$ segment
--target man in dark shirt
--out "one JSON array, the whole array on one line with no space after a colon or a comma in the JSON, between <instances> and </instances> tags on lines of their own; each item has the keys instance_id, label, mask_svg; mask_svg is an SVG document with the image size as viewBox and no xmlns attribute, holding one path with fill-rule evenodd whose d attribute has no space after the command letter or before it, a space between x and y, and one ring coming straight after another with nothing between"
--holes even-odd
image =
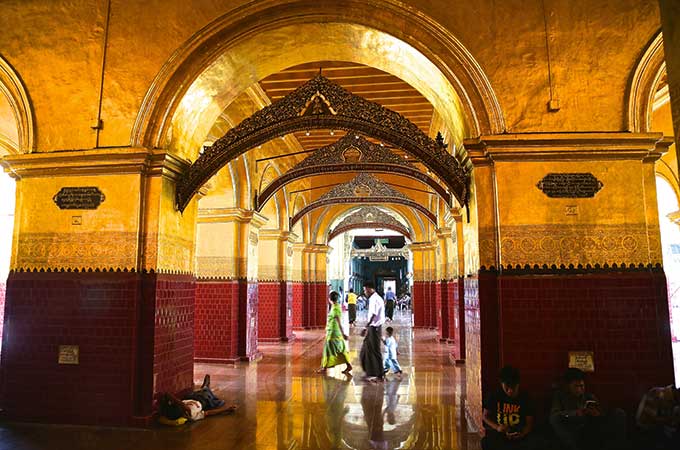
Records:
<instances>
[{"instance_id":1,"label":"man in dark shirt","mask_svg":"<svg viewBox=\"0 0 680 450\"><path fill-rule=\"evenodd\" d=\"M483 420L487 435L482 440L482 450L503 450L507 449L536 450L541 449L541 444L532 433L534 418L534 407L528 395L519 389L520 375L516 367L506 366L501 369L499 376L501 389L490 394L483 403Z\"/></svg>"},{"instance_id":2,"label":"man in dark shirt","mask_svg":"<svg viewBox=\"0 0 680 450\"><path fill-rule=\"evenodd\" d=\"M603 449L603 450L624 448L626 444L626 416L624 411L620 409L615 409L606 414L602 409L597 399L585 390L585 375L580 369L570 368L565 373L563 379L563 387L555 393L551 407L550 422L561 444L568 450Z\"/></svg>"}]
</instances>

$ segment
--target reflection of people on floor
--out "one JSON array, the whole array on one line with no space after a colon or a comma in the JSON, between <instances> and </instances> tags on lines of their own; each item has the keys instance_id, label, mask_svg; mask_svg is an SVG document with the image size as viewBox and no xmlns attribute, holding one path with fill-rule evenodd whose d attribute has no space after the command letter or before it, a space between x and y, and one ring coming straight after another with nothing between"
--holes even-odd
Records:
<instances>
[{"instance_id":1,"label":"reflection of people on floor","mask_svg":"<svg viewBox=\"0 0 680 450\"><path fill-rule=\"evenodd\" d=\"M385 347L384 368L384 373L387 374L390 369L401 379L402 371L397 359L398 351L398 343L393 335L394 331L392 327L386 327L386 336L384 340Z\"/></svg>"},{"instance_id":2,"label":"reflection of people on floor","mask_svg":"<svg viewBox=\"0 0 680 450\"><path fill-rule=\"evenodd\" d=\"M386 382L385 392L386 394L386 405L385 409L382 413L386 416L386 420L388 424L393 425L396 423L396 419L395 415L399 400L398 390L401 382L401 378L394 380L390 380Z\"/></svg>"},{"instance_id":3,"label":"reflection of people on floor","mask_svg":"<svg viewBox=\"0 0 680 450\"><path fill-rule=\"evenodd\" d=\"M619 449L624 447L626 440L626 416L624 411L618 408L605 413L595 397L585 390L585 375L581 370L574 368L568 368L563 377L564 386L554 394L550 416L550 422L559 440L566 450L578 450L595 448L612 449Z\"/></svg>"},{"instance_id":4,"label":"reflection of people on floor","mask_svg":"<svg viewBox=\"0 0 680 450\"><path fill-rule=\"evenodd\" d=\"M375 286L371 281L364 283L364 293L369 298L368 315L368 321L367 326L363 333L364 339L360 353L361 364L367 378L371 381L379 381L383 379L383 362L381 348L381 327L385 321L384 304L383 300L375 291Z\"/></svg>"},{"instance_id":5,"label":"reflection of people on floor","mask_svg":"<svg viewBox=\"0 0 680 450\"><path fill-rule=\"evenodd\" d=\"M363 386L360 400L364 417L368 428L370 449L375 449L384 450L388 449L388 443L385 439L383 428L383 413L382 409L385 392L385 387L382 382L377 384L367 384Z\"/></svg>"},{"instance_id":6,"label":"reflection of people on floor","mask_svg":"<svg viewBox=\"0 0 680 450\"><path fill-rule=\"evenodd\" d=\"M536 450L543 449L542 445L532 433L534 420L534 407L528 395L524 391L520 391L520 373L515 367L506 366L501 369L499 376L501 389L491 393L483 402L483 420L486 434L482 441L482 450L504 450L509 449Z\"/></svg>"},{"instance_id":7,"label":"reflection of people on floor","mask_svg":"<svg viewBox=\"0 0 680 450\"><path fill-rule=\"evenodd\" d=\"M348 308L349 320L350 326L353 326L356 320L357 304L357 296L350 287L347 297Z\"/></svg>"},{"instance_id":8,"label":"reflection of people on floor","mask_svg":"<svg viewBox=\"0 0 680 450\"><path fill-rule=\"evenodd\" d=\"M178 399L175 395L168 393L161 394L159 405L159 413L161 417L171 421L175 421L183 417L191 421L198 421L208 416L222 413L235 411L236 405L227 406L224 401L216 397L210 388L210 376L206 375L201 388L188 395L182 400Z\"/></svg>"},{"instance_id":9,"label":"reflection of people on floor","mask_svg":"<svg viewBox=\"0 0 680 450\"><path fill-rule=\"evenodd\" d=\"M349 407L345 405L347 390L350 384L349 378L342 380L332 377L323 377L323 386L326 409L325 417L326 415L327 428L326 432L331 444L330 448L341 448L342 438L342 429L345 415L349 412Z\"/></svg>"},{"instance_id":10,"label":"reflection of people on floor","mask_svg":"<svg viewBox=\"0 0 680 450\"><path fill-rule=\"evenodd\" d=\"M329 294L329 303L331 307L327 317L326 335L320 371L318 372L323 373L328 369L340 364L346 364L346 369L342 372L348 374L352 369L348 356L346 341L349 337L343 333L341 322L342 312L339 303L339 293L334 291Z\"/></svg>"},{"instance_id":11,"label":"reflection of people on floor","mask_svg":"<svg viewBox=\"0 0 680 450\"><path fill-rule=\"evenodd\" d=\"M389 286L385 295L385 315L387 320L392 321L394 313L396 297L395 293L392 290Z\"/></svg>"}]
</instances>

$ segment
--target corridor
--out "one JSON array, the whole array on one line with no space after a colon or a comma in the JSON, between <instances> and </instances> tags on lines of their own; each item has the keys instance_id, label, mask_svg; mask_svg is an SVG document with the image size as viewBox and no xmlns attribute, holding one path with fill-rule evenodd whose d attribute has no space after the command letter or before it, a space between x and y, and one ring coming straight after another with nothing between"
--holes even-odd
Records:
<instances>
[{"instance_id":1,"label":"corridor","mask_svg":"<svg viewBox=\"0 0 680 450\"><path fill-rule=\"evenodd\" d=\"M451 365L447 346L439 343L435 331L411 329L410 312L398 312L393 325L399 341L399 359L405 374L402 381L390 374L385 382L373 384L363 381L358 355L361 343L360 326L352 330L350 348L355 377L347 378L340 373L343 367L333 368L325 377L317 374L323 342L323 332L319 330L296 332L296 340L289 344L269 344L259 346L264 356L257 362L233 367L205 364L195 365L194 382L199 385L205 373L210 373L213 387L218 396L239 406L235 415L218 416L177 428L128 429L12 424L0 424L0 449L95 449L99 450L140 449L251 449L255 450L284 449L474 449L479 447L473 434L464 432L462 395L464 371Z\"/></svg>"}]
</instances>

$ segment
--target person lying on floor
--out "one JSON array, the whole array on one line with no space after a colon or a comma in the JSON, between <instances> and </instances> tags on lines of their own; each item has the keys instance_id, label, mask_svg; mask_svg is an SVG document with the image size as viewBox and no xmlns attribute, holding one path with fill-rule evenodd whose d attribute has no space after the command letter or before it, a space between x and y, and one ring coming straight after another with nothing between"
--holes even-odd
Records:
<instances>
[{"instance_id":1,"label":"person lying on floor","mask_svg":"<svg viewBox=\"0 0 680 450\"><path fill-rule=\"evenodd\" d=\"M210 388L210 376L206 375L203 383L200 389L188 395L182 400L170 393L165 393L161 395L159 410L160 416L170 421L175 421L183 417L191 421L197 421L203 419L208 416L220 414L226 412L232 412L236 410L236 405L227 406L224 401L216 397Z\"/></svg>"}]
</instances>

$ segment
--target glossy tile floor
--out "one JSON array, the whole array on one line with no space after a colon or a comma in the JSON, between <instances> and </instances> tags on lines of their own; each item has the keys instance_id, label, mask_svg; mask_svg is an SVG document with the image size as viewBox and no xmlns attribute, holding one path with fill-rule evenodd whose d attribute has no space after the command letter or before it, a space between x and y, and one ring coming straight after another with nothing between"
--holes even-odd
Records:
<instances>
[{"instance_id":1,"label":"glossy tile floor","mask_svg":"<svg viewBox=\"0 0 680 450\"><path fill-rule=\"evenodd\" d=\"M165 449L286 449L476 449L480 447L475 434L465 432L461 394L464 390L463 369L453 367L448 360L448 347L437 342L435 331L411 330L410 312L398 312L393 325L399 341L400 361L405 374L401 380L390 374L384 383L370 383L363 380L358 356L362 338L358 335L359 327L351 331L350 348L355 377L346 377L339 372L345 367L331 369L326 376L315 374L320 362L323 339L323 331L296 332L297 339L292 344L260 345L264 356L259 362L232 367L204 364L195 365L195 383L200 384L205 373L211 374L213 388L219 397L240 406L235 414L214 417L177 428L128 429L14 424L0 424L0 449L88 449L107 450L138 449L142 450Z\"/></svg>"}]
</instances>

